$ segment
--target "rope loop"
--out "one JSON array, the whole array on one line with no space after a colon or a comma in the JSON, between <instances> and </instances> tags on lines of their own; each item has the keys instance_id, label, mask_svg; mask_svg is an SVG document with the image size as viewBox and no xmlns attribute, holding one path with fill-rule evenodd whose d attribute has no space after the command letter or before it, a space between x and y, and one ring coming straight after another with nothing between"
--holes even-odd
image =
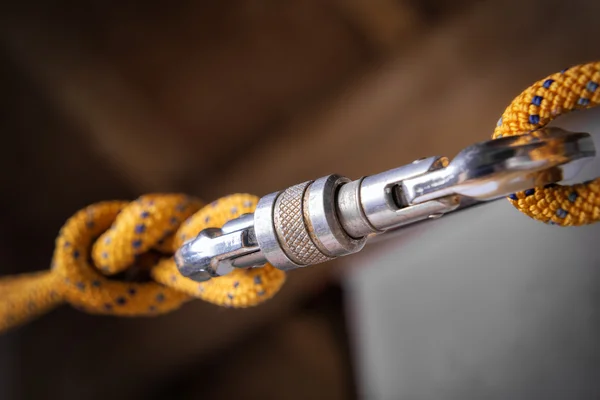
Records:
<instances>
[{"instance_id":1,"label":"rope loop","mask_svg":"<svg viewBox=\"0 0 600 400\"><path fill-rule=\"evenodd\" d=\"M594 107L600 103L600 62L593 62L572 67L551 75L535 83L515 98L502 115L493 134L493 138L523 134L543 127L560 115L573 111ZM517 210L532 218L549 224L563 226L580 226L600 221L600 177L593 180L572 186L552 185L516 193L509 196L509 200Z\"/></svg>"},{"instance_id":2,"label":"rope loop","mask_svg":"<svg viewBox=\"0 0 600 400\"><path fill-rule=\"evenodd\" d=\"M189 295L216 304L229 307L243 308L260 304L274 296L285 282L286 274L282 271L268 264L261 268L247 269L237 269L226 275L201 283L179 276L173 257L160 262L152 271L152 276L155 281ZM227 222L244 214L253 212L259 200L256 196L244 194L237 194L224 197L203 208L181 225L174 238L174 250L181 246L185 241L194 237L202 230L209 227L221 227Z\"/></svg>"}]
</instances>

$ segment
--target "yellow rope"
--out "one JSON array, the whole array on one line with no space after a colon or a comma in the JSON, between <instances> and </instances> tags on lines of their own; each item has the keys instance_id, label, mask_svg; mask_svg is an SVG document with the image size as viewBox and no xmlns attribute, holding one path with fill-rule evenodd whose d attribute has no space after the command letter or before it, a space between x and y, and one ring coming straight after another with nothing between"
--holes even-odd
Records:
<instances>
[{"instance_id":1,"label":"yellow rope","mask_svg":"<svg viewBox=\"0 0 600 400\"><path fill-rule=\"evenodd\" d=\"M600 62L593 62L572 67L552 75L533 84L514 100L505 110L495 130L493 138L517 135L542 127L560 115L576 110L594 107L600 103ZM509 200L519 211L537 220L562 226L577 226L597 222L600 218L600 178L591 181L571 186L552 185L548 187L535 188L512 195Z\"/></svg>"},{"instance_id":2,"label":"yellow rope","mask_svg":"<svg viewBox=\"0 0 600 400\"><path fill-rule=\"evenodd\" d=\"M178 272L172 256L175 250L186 240L195 236L204 228L221 226L229 220L253 211L259 198L244 193L227 196L201 208L201 201L177 194L146 195L131 203L116 201L96 203L78 212L68 220L61 230L55 244L55 251L50 271L3 278L0 282L0 331L21 324L62 303L66 302L87 313L126 316L150 316L172 311L193 298L199 298L217 305L242 308L256 305L272 297L285 282L285 273L268 265L260 269L236 270L226 276L200 283L182 277ZM148 273L153 280L147 282L127 282L110 276L135 269Z\"/></svg>"},{"instance_id":3,"label":"yellow rope","mask_svg":"<svg viewBox=\"0 0 600 400\"><path fill-rule=\"evenodd\" d=\"M199 283L183 277L178 273L172 255L185 240L192 238L206 227L221 227L224 223L245 213L253 212L258 200L254 195L236 194L222 198L208 205L203 205L199 200L178 194L156 194L144 196L133 202L114 201L97 203L78 212L68 220L59 233L50 271L0 278L0 331L19 325L63 303L68 303L88 313L124 316L150 316L168 312L196 297L217 305L242 308L260 304L275 295L285 281L285 273L269 265L259 269L237 270L226 276ZM537 82L514 100L504 113L492 137L518 135L543 126L558 115L576 109L592 107L600 103L600 62L577 66ZM560 225L582 225L600 220L600 179L589 182L571 187L557 186L533 189L512 195L510 201L522 212L536 219ZM135 273L151 278L140 282L135 279Z\"/></svg>"}]
</instances>

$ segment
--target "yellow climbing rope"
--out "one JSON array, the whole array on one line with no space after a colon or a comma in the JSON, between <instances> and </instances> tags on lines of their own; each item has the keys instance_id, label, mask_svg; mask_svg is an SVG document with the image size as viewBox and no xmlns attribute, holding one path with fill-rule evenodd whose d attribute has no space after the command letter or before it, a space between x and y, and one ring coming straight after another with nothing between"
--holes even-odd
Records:
<instances>
[{"instance_id":1,"label":"yellow climbing rope","mask_svg":"<svg viewBox=\"0 0 600 400\"><path fill-rule=\"evenodd\" d=\"M593 62L572 67L550 76L535 83L518 96L505 110L494 131L493 138L518 135L544 126L560 115L576 110L594 107L600 103L600 62ZM600 177L591 181L571 186L552 185L548 187L535 188L511 195L509 201L520 211L537 220L562 226L578 226L600 221Z\"/></svg>"},{"instance_id":2,"label":"yellow climbing rope","mask_svg":"<svg viewBox=\"0 0 600 400\"><path fill-rule=\"evenodd\" d=\"M50 271L4 278L0 282L0 331L20 324L64 302L88 313L127 316L141 316L156 315L174 310L190 299L197 298L222 306L247 307L256 305L272 297L285 281L285 273L269 265L259 269L236 270L226 276L199 283L183 277L179 274L172 256L175 250L186 240L193 237L207 227L221 226L227 221L254 210L259 198L245 194L236 194L222 198L201 208L202 204L199 200L176 194L157 194L143 196L131 203L116 201L96 203L78 212L70 218L59 232ZM128 282L112 278L125 270L147 271L152 279L147 282Z\"/></svg>"},{"instance_id":3,"label":"yellow climbing rope","mask_svg":"<svg viewBox=\"0 0 600 400\"><path fill-rule=\"evenodd\" d=\"M238 269L225 276L199 283L179 275L172 256L180 245L207 227L221 227L224 223L245 213L253 212L259 198L246 194L233 194L205 206L200 200L179 194L155 194L143 196L133 202L115 201L97 203L79 211L67 221L58 234L50 271L0 278L0 331L19 325L65 302L87 313L127 316L151 316L172 311L191 299L198 298L217 305L240 308L258 305L274 296L285 281L285 273L269 265L255 269ZM600 102L600 62L578 65L560 72L534 84L514 100L505 111L496 128L493 137L517 135L542 127L559 115L573 110L595 106ZM536 188L511 195L510 200L517 209L535 219L564 226L588 224L600 220L600 178L592 181L570 187L554 185L550 187ZM140 283L130 276L135 273L150 277Z\"/></svg>"}]
</instances>

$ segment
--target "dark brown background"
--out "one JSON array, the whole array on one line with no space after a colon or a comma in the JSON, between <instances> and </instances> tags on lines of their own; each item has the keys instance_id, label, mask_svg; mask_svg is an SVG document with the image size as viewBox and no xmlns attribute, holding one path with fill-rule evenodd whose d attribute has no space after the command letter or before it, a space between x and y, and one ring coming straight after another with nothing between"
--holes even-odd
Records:
<instances>
[{"instance_id":1,"label":"dark brown background","mask_svg":"<svg viewBox=\"0 0 600 400\"><path fill-rule=\"evenodd\" d=\"M167 1L133 2L24 2L2 5L0 67L3 144L0 148L1 204L0 251L1 275L47 268L55 235L64 220L80 207L102 199L129 198L154 191L183 191L211 200L228 193L248 191L259 195L335 171L355 178L431 155L454 155L462 146L488 138L503 108L528 84L568 65L597 59L600 55L592 40L600 34L596 16L600 6L592 1L491 0L487 1L291 0L286 2L241 0L229 2ZM281 294L264 306L246 311L226 311L197 301L170 315L155 319L120 319L92 317L64 307L0 338L2 398L171 398L353 398L352 370L345 338L341 297L328 265L293 273Z\"/></svg>"}]
</instances>

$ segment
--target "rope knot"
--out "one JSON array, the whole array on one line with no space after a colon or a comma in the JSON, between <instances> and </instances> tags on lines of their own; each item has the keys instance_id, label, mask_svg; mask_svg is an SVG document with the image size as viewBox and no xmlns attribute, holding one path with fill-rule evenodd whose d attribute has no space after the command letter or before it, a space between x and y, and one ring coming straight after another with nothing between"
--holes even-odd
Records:
<instances>
[{"instance_id":1,"label":"rope knot","mask_svg":"<svg viewBox=\"0 0 600 400\"><path fill-rule=\"evenodd\" d=\"M185 241L194 237L206 227L220 227L228 221L246 213L253 212L258 200L256 196L241 194L227 196L201 208L203 204L197 199L178 194L154 194L143 196L133 202L113 201L97 203L78 211L65 224L57 237L51 271L0 280L2 299L0 307L0 329L21 323L63 302L67 302L77 308L88 313L127 316L145 316L162 314L176 309L192 298L199 298L217 305L232 307L247 307L259 304L272 297L285 282L285 273L269 265L257 269L236 270L226 276L199 283L180 275L172 257L176 249Z\"/></svg>"}]
</instances>

